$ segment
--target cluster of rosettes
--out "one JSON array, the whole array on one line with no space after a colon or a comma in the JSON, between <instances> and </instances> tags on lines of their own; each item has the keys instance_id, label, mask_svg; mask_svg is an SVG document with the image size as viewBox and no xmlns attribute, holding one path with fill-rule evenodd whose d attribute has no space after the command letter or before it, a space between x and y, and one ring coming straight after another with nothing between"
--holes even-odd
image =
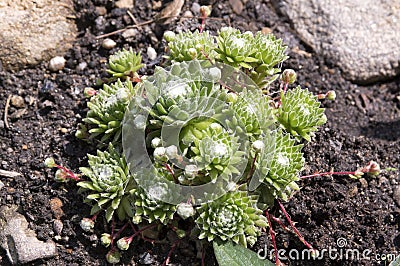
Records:
<instances>
[{"instance_id":1,"label":"cluster of rosettes","mask_svg":"<svg viewBox=\"0 0 400 266\"><path fill-rule=\"evenodd\" d=\"M266 35L260 32L254 34L249 31L242 33L237 29L230 27L222 27L215 39L206 32L199 33L183 32L176 34L169 31L165 33L164 37L168 44L169 53L166 57L172 62L176 62L189 61L195 59L203 59L221 62L230 65L237 69L249 71L249 75L260 88L266 88L271 82L277 78L277 74L280 70L279 64L287 59L286 52L287 47L283 44L281 39L277 39L271 34Z\"/></svg>"},{"instance_id":2,"label":"cluster of rosettes","mask_svg":"<svg viewBox=\"0 0 400 266\"><path fill-rule=\"evenodd\" d=\"M282 92L279 99L274 99L262 91L280 70L278 65L287 58L285 54L286 48L275 36L248 32L242 33L238 30L227 27L221 29L215 39L207 32L165 33L169 49L168 59L170 64L168 70L157 66L152 76L142 78L134 87L131 81L140 66L140 56L125 50L111 57L108 72L118 78L126 79L104 87L91 95L87 117L83 119L86 124L76 135L98 141L98 147L103 148L109 143L108 151L98 151L97 156L89 155L89 167L80 168L88 180L77 183L86 194L86 201L92 204L92 215L105 209L107 222L116 214L122 220L130 219L134 224L158 222L165 225L181 219L191 219L196 228L192 230L200 239L225 241L231 240L244 246L253 245L262 229L269 226L261 211L273 206L275 199L287 200L297 187L298 176L304 165L301 138L309 140L317 129L326 120L316 96L299 87ZM165 195L169 188L167 184L191 187L208 184L223 186L225 193L211 201L199 201L191 195L178 203L163 202L159 195ZM128 156L136 152L135 148L144 147L152 167L143 171L132 167L130 174L124 157L115 147L123 147L129 164L139 168ZM143 132L144 145L123 146L121 137L122 131L132 129ZM138 181L144 178L149 182L149 187L144 186ZM294 79L292 74L286 83Z\"/></svg>"}]
</instances>

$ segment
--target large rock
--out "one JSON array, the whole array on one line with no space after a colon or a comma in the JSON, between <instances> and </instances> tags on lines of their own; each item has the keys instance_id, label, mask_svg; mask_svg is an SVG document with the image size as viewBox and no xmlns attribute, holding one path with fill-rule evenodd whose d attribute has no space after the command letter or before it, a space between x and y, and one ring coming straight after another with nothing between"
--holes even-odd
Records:
<instances>
[{"instance_id":1,"label":"large rock","mask_svg":"<svg viewBox=\"0 0 400 266\"><path fill-rule=\"evenodd\" d=\"M28 223L23 215L16 212L16 205L10 208L6 206L2 206L0 209L0 246L6 250L8 258L12 264L23 264L42 258L54 257L57 253L55 242L50 241L46 242L39 241L36 237L34 231L28 229Z\"/></svg>"},{"instance_id":2,"label":"large rock","mask_svg":"<svg viewBox=\"0 0 400 266\"><path fill-rule=\"evenodd\" d=\"M358 83L368 83L392 77L400 73L400 0L298 0L274 0L275 4L280 11L290 19L300 38L317 52L321 54L329 61L337 65L342 69L344 77Z\"/></svg>"},{"instance_id":3,"label":"large rock","mask_svg":"<svg viewBox=\"0 0 400 266\"><path fill-rule=\"evenodd\" d=\"M49 59L71 47L70 43L74 40L77 30L74 21L72 20L73 4L72 0L34 0L0 0L0 62L5 70L18 70L28 66L32 66Z\"/></svg>"}]
</instances>

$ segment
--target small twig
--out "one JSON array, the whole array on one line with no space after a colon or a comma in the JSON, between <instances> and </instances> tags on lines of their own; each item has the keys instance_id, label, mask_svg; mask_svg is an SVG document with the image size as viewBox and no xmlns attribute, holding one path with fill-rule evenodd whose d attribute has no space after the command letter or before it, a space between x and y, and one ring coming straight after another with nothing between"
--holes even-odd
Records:
<instances>
[{"instance_id":1,"label":"small twig","mask_svg":"<svg viewBox=\"0 0 400 266\"><path fill-rule=\"evenodd\" d=\"M317 173L311 175L301 176L300 179L310 178L314 177L330 175L356 175L357 173L357 171L341 172L337 172L329 171L331 172Z\"/></svg>"},{"instance_id":2,"label":"small twig","mask_svg":"<svg viewBox=\"0 0 400 266\"><path fill-rule=\"evenodd\" d=\"M16 172L12 171L8 171L0 169L0 176L9 177L13 177L20 176L23 174Z\"/></svg>"},{"instance_id":3,"label":"small twig","mask_svg":"<svg viewBox=\"0 0 400 266\"><path fill-rule=\"evenodd\" d=\"M136 19L132 13L128 10L127 13L130 17L136 26L137 24L138 26L138 23Z\"/></svg>"},{"instance_id":4,"label":"small twig","mask_svg":"<svg viewBox=\"0 0 400 266\"><path fill-rule=\"evenodd\" d=\"M8 111L10 103L11 98L11 94L10 94L7 99L6 102L4 113L4 121L6 128L9 128L8 119Z\"/></svg>"},{"instance_id":5,"label":"small twig","mask_svg":"<svg viewBox=\"0 0 400 266\"><path fill-rule=\"evenodd\" d=\"M200 17L182 16L164 16L166 17L162 17L153 19L134 25L130 25L122 29L117 30L112 32L100 35L95 37L96 39L100 39L106 37L119 33L123 32L129 29L136 28L138 28L145 25L151 24L164 19L179 17L184 18L194 19L194 18L198 19ZM220 18L208 18L206 19L215 20L224 20L226 19Z\"/></svg>"}]
</instances>

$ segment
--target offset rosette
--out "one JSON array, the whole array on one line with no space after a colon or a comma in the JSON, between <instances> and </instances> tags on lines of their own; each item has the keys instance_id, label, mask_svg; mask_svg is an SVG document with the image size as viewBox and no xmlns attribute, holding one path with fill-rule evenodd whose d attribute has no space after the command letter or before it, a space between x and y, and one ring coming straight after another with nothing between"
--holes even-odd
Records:
<instances>
[{"instance_id":1,"label":"offset rosette","mask_svg":"<svg viewBox=\"0 0 400 266\"><path fill-rule=\"evenodd\" d=\"M133 52L132 47L128 50L124 49L115 53L115 54L110 56L108 64L108 68L107 72L116 78L120 78L124 79L128 77L134 77L137 75L137 71L144 66L141 62L142 60L140 53L137 54Z\"/></svg>"},{"instance_id":2,"label":"offset rosette","mask_svg":"<svg viewBox=\"0 0 400 266\"><path fill-rule=\"evenodd\" d=\"M128 80L124 82L117 80L116 82L110 85L104 84L103 88L97 91L87 104L89 110L86 117L82 120L88 125L81 125L81 129L77 131L76 135L77 137L93 141L100 147L106 146L105 143L110 142L117 146L121 142L122 122L127 107L135 93L135 89L131 81Z\"/></svg>"},{"instance_id":3,"label":"offset rosette","mask_svg":"<svg viewBox=\"0 0 400 266\"><path fill-rule=\"evenodd\" d=\"M129 173L128 167L123 156L110 144L107 151L97 151L97 155L88 155L89 163L89 167L81 167L80 170L84 176L88 177L89 181L83 181L76 184L80 187L79 192L84 192L88 194L85 200L86 203L92 203L91 215L98 213L102 209L106 210L105 214L107 221L110 221L115 211L116 212L120 220L133 216L133 210L131 207L131 195L135 190L136 184L133 178Z\"/></svg>"},{"instance_id":4,"label":"offset rosette","mask_svg":"<svg viewBox=\"0 0 400 266\"><path fill-rule=\"evenodd\" d=\"M298 136L310 141L318 129L318 127L326 123L327 119L324 113L324 109L320 107L320 103L315 95L314 95L306 89L301 89L299 85L296 89L289 90L285 93L282 91L281 96L282 107L278 109L278 120L285 128L289 132L294 136Z\"/></svg>"},{"instance_id":5,"label":"offset rosette","mask_svg":"<svg viewBox=\"0 0 400 266\"><path fill-rule=\"evenodd\" d=\"M261 228L267 227L268 223L266 217L262 215L262 211L256 207L258 198L254 195L250 196L248 195L246 185L242 185L237 190L229 192L213 202L203 204L198 211L199 212L199 216L195 222L200 230L199 238L212 241L218 238L224 241L231 240L246 247L248 243L251 246L255 244L257 238L261 233Z\"/></svg>"},{"instance_id":6,"label":"offset rosette","mask_svg":"<svg viewBox=\"0 0 400 266\"><path fill-rule=\"evenodd\" d=\"M147 194L159 184L165 183L166 193L154 195L153 199L176 205L189 200L195 205L204 203L215 199L226 193L232 183L247 183L258 170L257 166L251 166L254 154L250 149L252 142L259 139L269 140L268 147L274 147L274 138L270 137L274 127L274 119L267 100L248 77L229 66L212 64L208 61L192 61L190 62L174 63L168 70L157 68L153 77L144 80L139 87L137 95L131 103L125 117L123 129L123 141L124 153L137 182Z\"/></svg>"},{"instance_id":7,"label":"offset rosette","mask_svg":"<svg viewBox=\"0 0 400 266\"><path fill-rule=\"evenodd\" d=\"M202 60L210 59L214 59L216 54L214 50L216 46L214 39L207 30L201 33L199 33L197 29L194 33L189 31L176 34L168 30L164 35L164 39L167 41L169 50L167 56L164 57L173 62L177 62L190 61L195 59Z\"/></svg>"}]
</instances>

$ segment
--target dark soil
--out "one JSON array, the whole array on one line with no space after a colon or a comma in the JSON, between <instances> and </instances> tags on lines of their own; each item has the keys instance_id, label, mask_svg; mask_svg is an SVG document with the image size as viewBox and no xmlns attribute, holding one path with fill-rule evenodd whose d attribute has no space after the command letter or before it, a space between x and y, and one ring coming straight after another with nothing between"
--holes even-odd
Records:
<instances>
[{"instance_id":1,"label":"dark soil","mask_svg":"<svg viewBox=\"0 0 400 266\"><path fill-rule=\"evenodd\" d=\"M111 37L119 44L111 51L101 48L101 40L96 40L95 36L123 28L133 23L125 9L114 8L114 1L102 0L75 0L76 23L80 31L74 47L65 55L67 67L58 73L50 73L45 62L33 69L27 69L16 73L0 72L0 114L3 119L6 100L9 95L21 95L25 101L24 107L18 108L11 106L8 111L10 128L6 128L4 123L0 122L0 169L23 173L21 177L11 178L0 177L5 186L0 190L0 205L17 204L40 240L54 239L53 222L58 214L50 206L50 200L57 198L61 200L63 213L61 217L64 226L61 240L56 240L59 255L50 259L37 261L31 265L105 265L105 255L107 251L99 242L99 237L105 225L104 219L99 216L94 235L80 230L79 221L89 215L89 207L84 204L73 183L61 184L53 180L54 172L45 168L42 163L46 157L52 156L60 163L77 172L79 167L85 164L86 154L94 149L73 137L78 125L87 110L83 92L85 87L94 85L98 77L104 77L105 61L110 54L123 47L132 47L137 51L141 51L147 67L141 72L148 73L162 60L163 46L161 40L164 30L196 29L199 25L197 20L183 19L172 22L168 25L152 24L139 28L132 39L124 39L119 33ZM304 174L327 171L333 168L337 171L354 170L372 160L376 161L384 168L391 167L400 168L400 79L367 86L358 86L343 79L339 69L327 63L298 39L285 18L280 17L268 1L248 1L240 16L234 13L228 1L211 1L213 5L212 17L223 18L208 22L208 29L216 31L221 25L230 24L244 30L256 31L268 27L289 46L289 58L283 67L297 70L299 84L317 93L335 90L337 94L336 102L323 102L329 122L320 129L313 143L306 144L304 148L307 162ZM314 178L300 182L302 189L284 206L302 234L317 249L340 249L337 242L341 238L346 239L347 244L343 249L371 250L370 259L342 258L325 255L323 260L283 260L286 265L388 265L377 256L400 253L400 222L399 207L393 199L393 190L400 185L399 171L392 171L361 181L339 176ZM135 243L129 251L124 253L123 263L127 265L161 265L171 248L171 244L151 244L141 241ZM197 249L193 242L182 242L171 258L172 265L200 265L200 260L196 258ZM293 249L301 251L306 248L295 235L281 230L276 224L278 248L286 249L286 255ZM138 22L151 20L161 9L153 9L154 2L139 0L131 11ZM255 246L254 251L267 246L268 252L273 248L266 233ZM150 45L158 51L157 60L149 61L145 49ZM211 247L206 253L206 265L216 265ZM5 251L0 250L0 265L9 265ZM103 16L99 16L96 7L106 7L107 13ZM78 63L87 62L87 67L83 70L77 69ZM181 14L193 5L187 1ZM275 215L284 219L283 215L276 210ZM205 0L199 4L211 4Z\"/></svg>"}]
</instances>

